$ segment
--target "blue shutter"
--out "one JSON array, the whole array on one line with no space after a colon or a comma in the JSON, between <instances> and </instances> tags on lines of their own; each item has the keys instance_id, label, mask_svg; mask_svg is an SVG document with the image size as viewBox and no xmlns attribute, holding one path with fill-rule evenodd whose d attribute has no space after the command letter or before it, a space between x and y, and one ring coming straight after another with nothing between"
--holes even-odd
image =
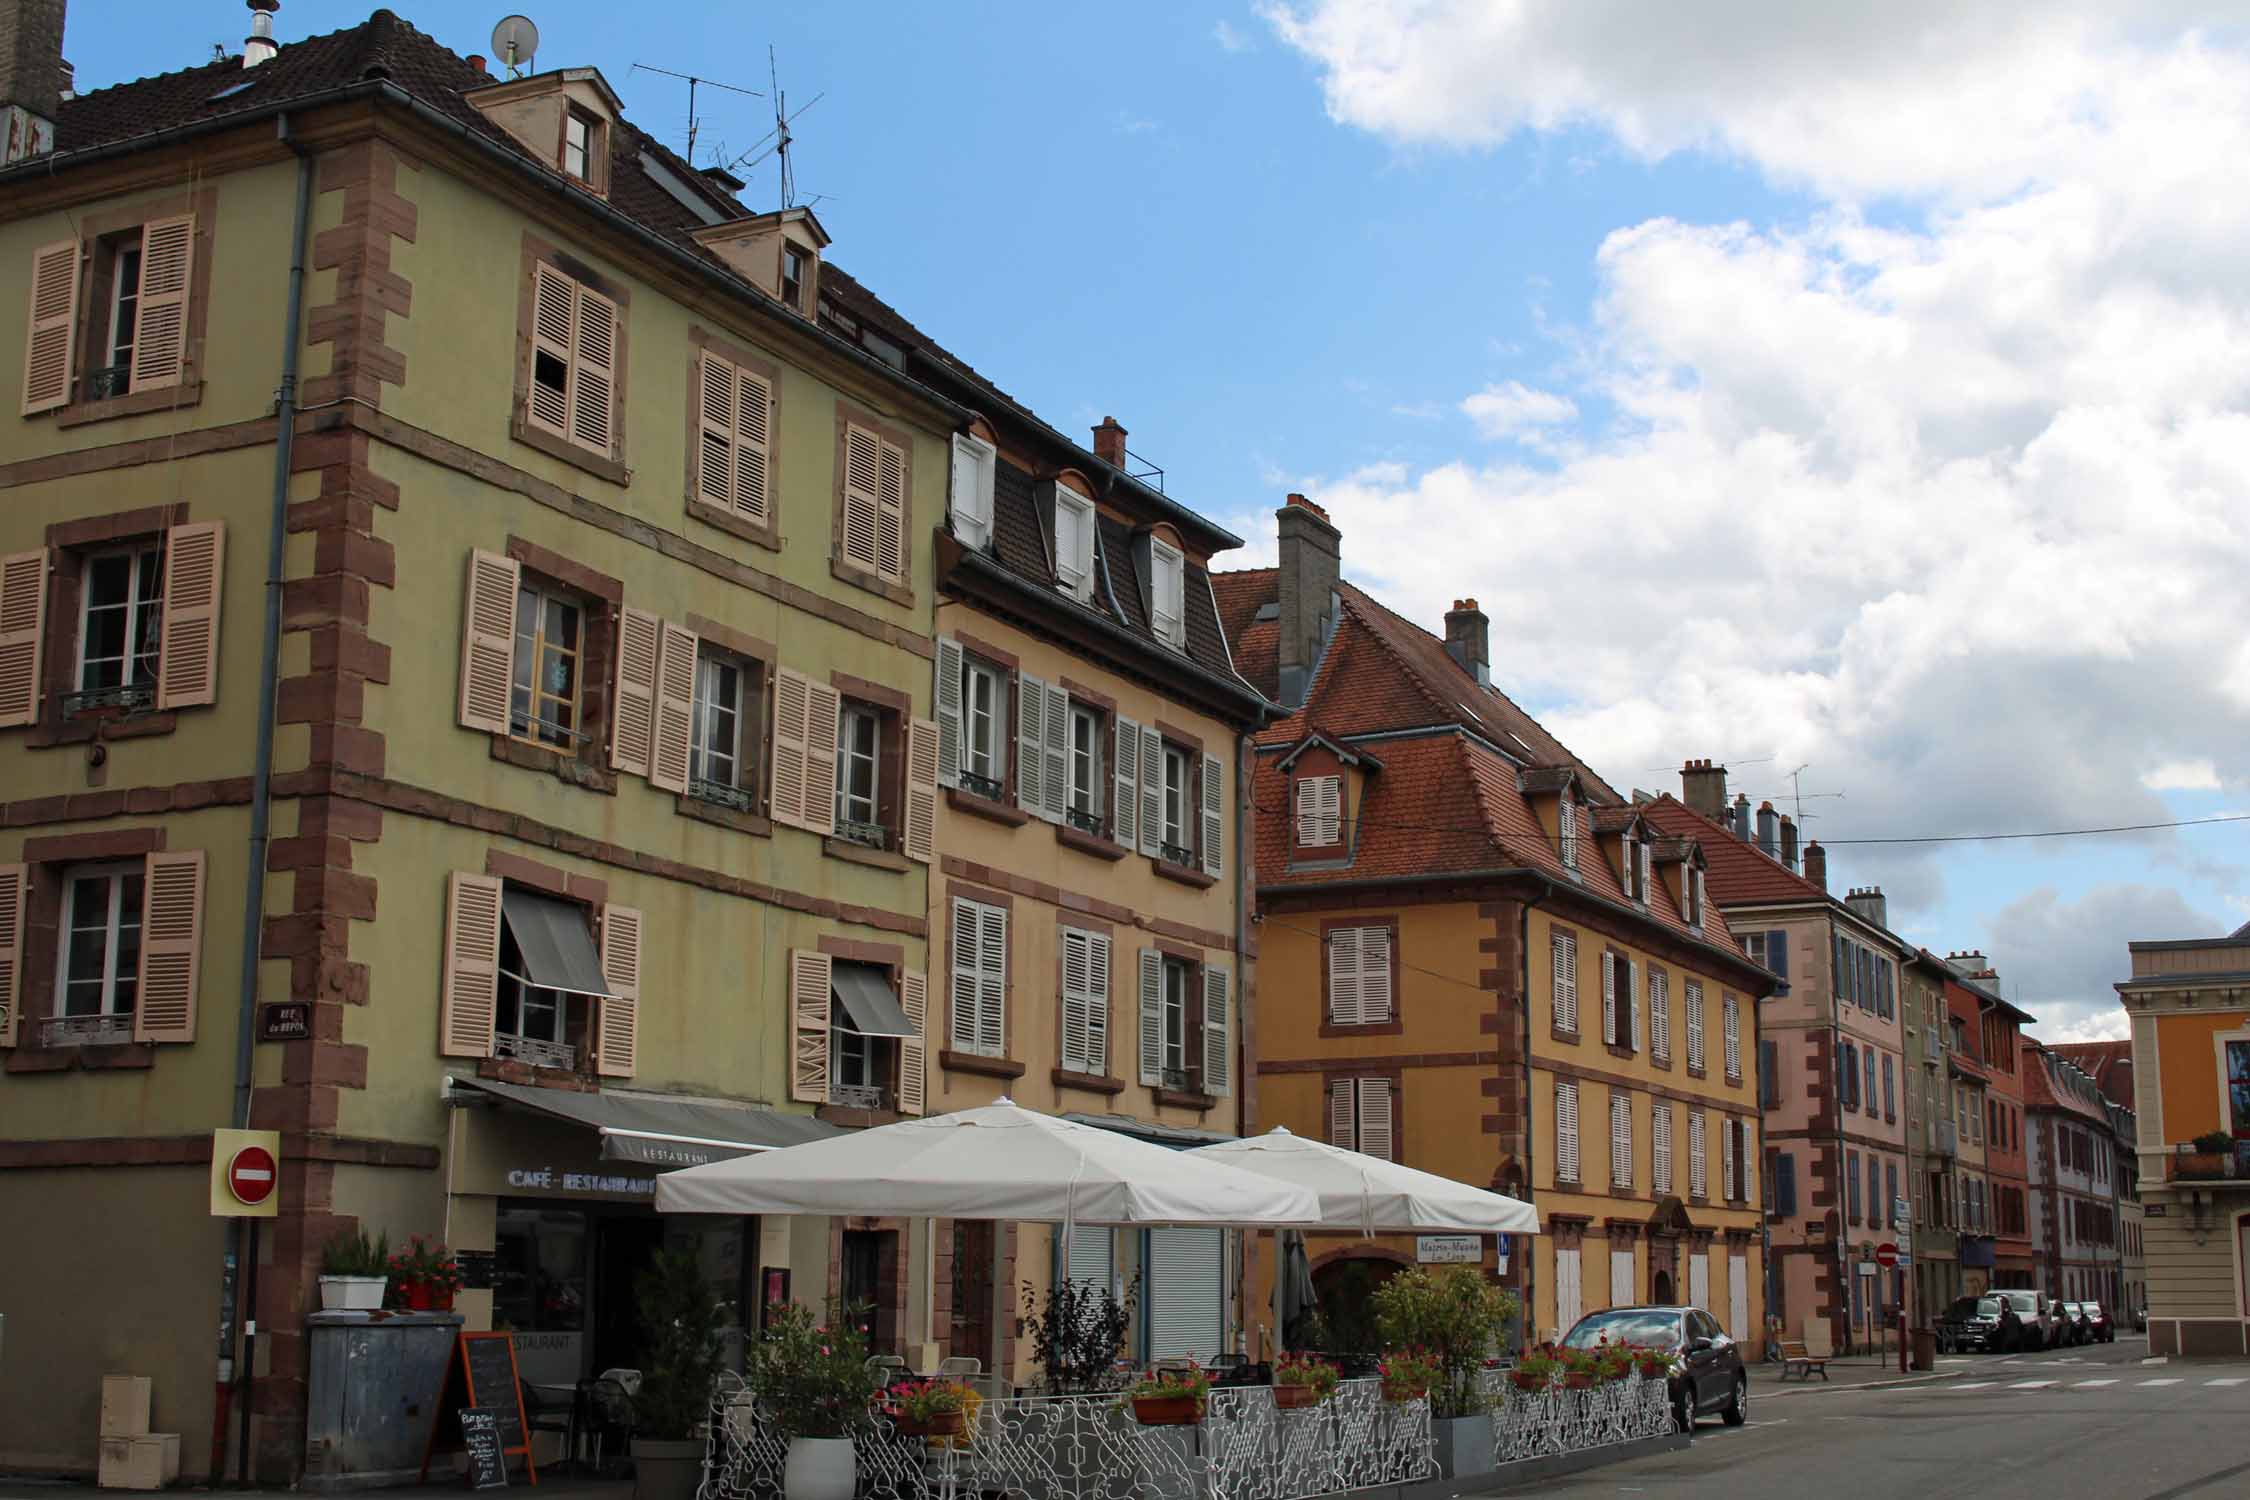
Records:
<instances>
[{"instance_id":1,"label":"blue shutter","mask_svg":"<svg viewBox=\"0 0 2250 1500\"><path fill-rule=\"evenodd\" d=\"M1862 1221L1858 1153L1847 1153L1846 1170L1848 1221L1856 1225Z\"/></svg>"},{"instance_id":2,"label":"blue shutter","mask_svg":"<svg viewBox=\"0 0 2250 1500\"><path fill-rule=\"evenodd\" d=\"M1775 1213L1784 1218L1794 1217L1797 1211L1797 1193L1795 1159L1794 1154L1786 1151L1777 1155L1775 1163Z\"/></svg>"},{"instance_id":3,"label":"blue shutter","mask_svg":"<svg viewBox=\"0 0 2250 1500\"><path fill-rule=\"evenodd\" d=\"M1846 997L1846 956L1847 944L1840 933L1832 935L1833 954L1832 959L1832 987L1835 998L1840 1000Z\"/></svg>"}]
</instances>

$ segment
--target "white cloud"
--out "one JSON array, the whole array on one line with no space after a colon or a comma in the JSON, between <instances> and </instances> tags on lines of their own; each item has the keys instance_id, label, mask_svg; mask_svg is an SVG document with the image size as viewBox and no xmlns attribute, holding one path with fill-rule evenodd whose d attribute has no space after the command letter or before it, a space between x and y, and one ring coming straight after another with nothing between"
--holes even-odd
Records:
<instances>
[{"instance_id":1,"label":"white cloud","mask_svg":"<svg viewBox=\"0 0 2250 1500\"><path fill-rule=\"evenodd\" d=\"M2123 1009L2085 1016L2062 1025L2040 1028L2039 1040L2051 1045L2103 1041L2121 1041L2130 1039L2130 1027Z\"/></svg>"},{"instance_id":2,"label":"white cloud","mask_svg":"<svg viewBox=\"0 0 2250 1500\"><path fill-rule=\"evenodd\" d=\"M1987 953L2000 976L2005 996L2039 1018L2033 1032L2042 1041L2094 1040L2123 1035L2123 1009L2111 985L2129 973L2128 942L2215 936L2225 931L2222 921L2192 908L2176 889L2134 884L2098 884L2076 900L2064 900L2052 886L2035 889L1994 913L1988 924Z\"/></svg>"},{"instance_id":3,"label":"white cloud","mask_svg":"<svg viewBox=\"0 0 2250 1500\"><path fill-rule=\"evenodd\" d=\"M1471 418L1483 436L1496 440L1514 439L1577 420L1578 408L1569 398L1512 381L1486 387L1461 401L1461 410Z\"/></svg>"},{"instance_id":4,"label":"white cloud","mask_svg":"<svg viewBox=\"0 0 2250 1500\"><path fill-rule=\"evenodd\" d=\"M1212 33L1213 39L1222 51L1232 54L1238 54L1250 50L1254 44L1250 37L1225 19L1220 19L1215 23Z\"/></svg>"},{"instance_id":5,"label":"white cloud","mask_svg":"<svg viewBox=\"0 0 2250 1500\"><path fill-rule=\"evenodd\" d=\"M2152 791L2201 790L2219 791L2221 783L2213 761L2208 758L2190 760L2177 760L2164 762L2142 775L2140 784Z\"/></svg>"}]
</instances>

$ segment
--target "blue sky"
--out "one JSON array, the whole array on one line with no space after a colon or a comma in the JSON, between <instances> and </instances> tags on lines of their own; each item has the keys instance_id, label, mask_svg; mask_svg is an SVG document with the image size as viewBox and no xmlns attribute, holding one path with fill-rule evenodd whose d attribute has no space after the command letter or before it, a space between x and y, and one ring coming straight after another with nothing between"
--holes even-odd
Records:
<instances>
[{"instance_id":1,"label":"blue sky","mask_svg":"<svg viewBox=\"0 0 2250 1500\"><path fill-rule=\"evenodd\" d=\"M1682 757L1726 757L1753 796L1780 794L1800 763L1814 834L1831 840L2145 822L2249 808L2250 606L2238 584L2250 551L2250 274L2237 165L2250 147L2250 61L2227 5L2164 0L2122 32L2094 0L2026 7L1909 0L1875 11L1759 0L1677 15L1618 0L1507 8L1460 0L1302 0L1280 5L629 6L543 0L541 66L598 64L641 124L685 148L686 86L636 61L766 90L770 45L795 109L797 186L836 238L831 255L1002 386L1071 431L1115 413L1179 498L1235 525L1262 561L1284 490L1321 497L1344 529L1346 571L1430 625L1462 593L1493 614L1495 676L1618 785L1673 790ZM2124 839L1833 849L1834 884L1883 883L1897 930L1938 950L1984 948L2050 1037L2114 1033L2126 939L2212 934L2250 917L2250 824ZM140 6L129 29L77 5L65 47L85 89L198 62L246 29L236 4ZM698 162L752 145L770 126L772 102L705 90ZM406 4L400 14L460 51L482 51L501 12ZM361 20L364 8L288 0L276 23L282 42ZM772 163L750 171L749 205L775 203Z\"/></svg>"}]
</instances>

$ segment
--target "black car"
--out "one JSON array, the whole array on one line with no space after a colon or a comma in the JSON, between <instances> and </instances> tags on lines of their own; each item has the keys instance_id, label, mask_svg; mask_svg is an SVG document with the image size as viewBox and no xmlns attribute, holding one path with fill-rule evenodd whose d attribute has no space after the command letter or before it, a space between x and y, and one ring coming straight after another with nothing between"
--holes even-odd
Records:
<instances>
[{"instance_id":1,"label":"black car","mask_svg":"<svg viewBox=\"0 0 2250 1500\"><path fill-rule=\"evenodd\" d=\"M1675 1423L1681 1431L1692 1431L1695 1416L1716 1412L1731 1427L1746 1423L1749 1400L1749 1382L1738 1347L1709 1313L1693 1307L1638 1306L1610 1309L1583 1316L1559 1341L1567 1348L1590 1349L1605 1341L1653 1347L1674 1354L1679 1366L1670 1381Z\"/></svg>"},{"instance_id":2,"label":"black car","mask_svg":"<svg viewBox=\"0 0 2250 1500\"><path fill-rule=\"evenodd\" d=\"M1938 1349L1944 1353L1979 1352L1999 1352L2002 1347L2001 1299L1995 1295L1957 1297L1940 1315L1935 1326Z\"/></svg>"}]
</instances>

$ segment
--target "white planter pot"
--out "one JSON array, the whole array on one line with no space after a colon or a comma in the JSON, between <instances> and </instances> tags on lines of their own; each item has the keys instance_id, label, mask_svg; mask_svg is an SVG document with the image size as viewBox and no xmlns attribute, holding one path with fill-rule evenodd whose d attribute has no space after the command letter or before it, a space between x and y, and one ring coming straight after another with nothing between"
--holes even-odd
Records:
<instances>
[{"instance_id":1,"label":"white planter pot","mask_svg":"<svg viewBox=\"0 0 2250 1500\"><path fill-rule=\"evenodd\" d=\"M854 1445L849 1438L834 1439L798 1437L791 1440L785 1465L784 1484L785 1500L852 1500L856 1476Z\"/></svg>"},{"instance_id":2,"label":"white planter pot","mask_svg":"<svg viewBox=\"0 0 2250 1500\"><path fill-rule=\"evenodd\" d=\"M322 1275L319 1280L323 1311L366 1311L379 1310L383 1304L388 1278L383 1276L338 1276Z\"/></svg>"}]
</instances>

